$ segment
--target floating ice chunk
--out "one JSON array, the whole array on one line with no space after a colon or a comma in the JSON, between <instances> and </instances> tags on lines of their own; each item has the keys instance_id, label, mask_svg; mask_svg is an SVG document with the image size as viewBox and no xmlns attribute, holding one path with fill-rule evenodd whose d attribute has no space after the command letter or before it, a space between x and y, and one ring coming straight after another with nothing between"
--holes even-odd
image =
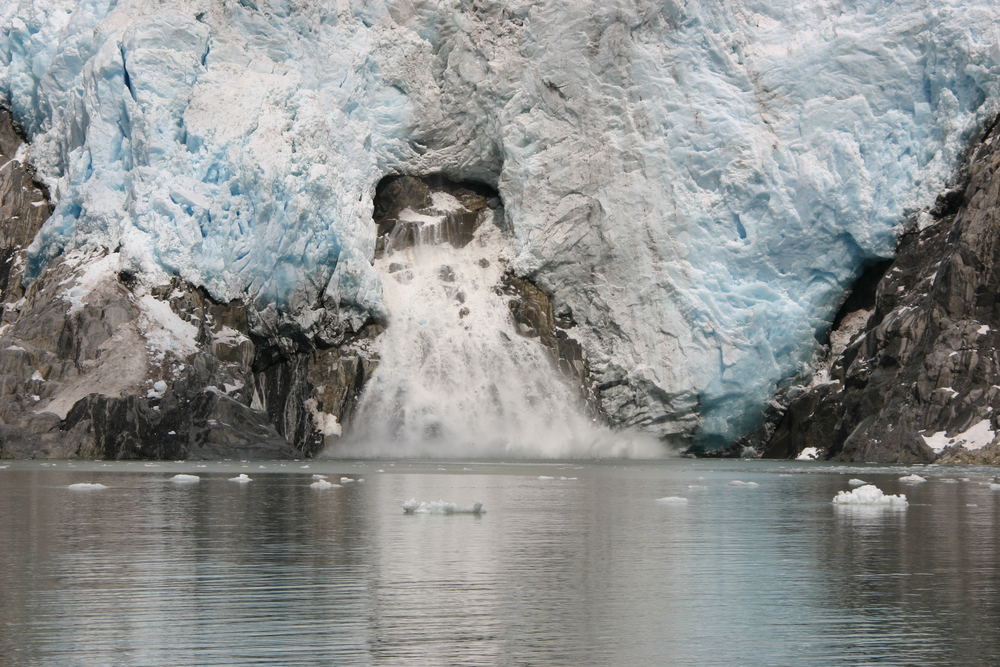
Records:
<instances>
[{"instance_id":1,"label":"floating ice chunk","mask_svg":"<svg viewBox=\"0 0 1000 667\"><path fill-rule=\"evenodd\" d=\"M540 475L536 478L539 480L547 481L556 479L552 476Z\"/></svg>"},{"instance_id":2,"label":"floating ice chunk","mask_svg":"<svg viewBox=\"0 0 1000 667\"><path fill-rule=\"evenodd\" d=\"M195 483L200 482L200 477L196 475L186 474L177 474L170 478L170 481L177 483Z\"/></svg>"},{"instance_id":3,"label":"floating ice chunk","mask_svg":"<svg viewBox=\"0 0 1000 667\"><path fill-rule=\"evenodd\" d=\"M311 477L315 480L325 480L327 479L327 475L321 474L312 474Z\"/></svg>"},{"instance_id":4,"label":"floating ice chunk","mask_svg":"<svg viewBox=\"0 0 1000 667\"><path fill-rule=\"evenodd\" d=\"M456 503L439 500L435 501L418 501L413 497L402 504L403 511L407 514L423 513L442 514L469 514L480 515L485 513L482 503L476 502L470 507L463 507L456 504Z\"/></svg>"},{"instance_id":5,"label":"floating ice chunk","mask_svg":"<svg viewBox=\"0 0 1000 667\"><path fill-rule=\"evenodd\" d=\"M235 477L229 478L228 482L229 481L240 483L248 483L252 481L252 480L246 473L242 473Z\"/></svg>"},{"instance_id":6,"label":"floating ice chunk","mask_svg":"<svg viewBox=\"0 0 1000 667\"><path fill-rule=\"evenodd\" d=\"M951 478L940 478L938 481L942 483L958 483L958 480Z\"/></svg>"},{"instance_id":7,"label":"floating ice chunk","mask_svg":"<svg viewBox=\"0 0 1000 667\"><path fill-rule=\"evenodd\" d=\"M356 481L354 478L347 477L343 475L340 479L340 483L344 484L345 483L352 483Z\"/></svg>"},{"instance_id":8,"label":"floating ice chunk","mask_svg":"<svg viewBox=\"0 0 1000 667\"><path fill-rule=\"evenodd\" d=\"M310 467L310 465L306 464L308 465L304 465L300 466L300 469L309 469Z\"/></svg>"},{"instance_id":9,"label":"floating ice chunk","mask_svg":"<svg viewBox=\"0 0 1000 667\"><path fill-rule=\"evenodd\" d=\"M989 486L990 490L995 491L1000 491L1000 484L996 483L990 483Z\"/></svg>"},{"instance_id":10,"label":"floating ice chunk","mask_svg":"<svg viewBox=\"0 0 1000 667\"><path fill-rule=\"evenodd\" d=\"M819 459L819 449L816 447L805 447L801 452L796 458L796 460L801 461L813 461Z\"/></svg>"},{"instance_id":11,"label":"floating ice chunk","mask_svg":"<svg viewBox=\"0 0 1000 667\"><path fill-rule=\"evenodd\" d=\"M705 485L695 484L690 484L686 486L690 490L706 490L709 488Z\"/></svg>"},{"instance_id":12,"label":"floating ice chunk","mask_svg":"<svg viewBox=\"0 0 1000 667\"><path fill-rule=\"evenodd\" d=\"M332 483L325 479L318 479L309 485L312 489L323 490L333 488L342 488L342 485Z\"/></svg>"},{"instance_id":13,"label":"floating ice chunk","mask_svg":"<svg viewBox=\"0 0 1000 667\"><path fill-rule=\"evenodd\" d=\"M579 478L575 477L559 476L552 476L540 475L536 478L539 480L548 481L575 481Z\"/></svg>"},{"instance_id":14,"label":"floating ice chunk","mask_svg":"<svg viewBox=\"0 0 1000 667\"><path fill-rule=\"evenodd\" d=\"M893 495L887 495L875 485L868 484L849 491L841 491L833 498L832 503L839 505L853 505L899 507L906 507L908 503L905 494Z\"/></svg>"},{"instance_id":15,"label":"floating ice chunk","mask_svg":"<svg viewBox=\"0 0 1000 667\"><path fill-rule=\"evenodd\" d=\"M729 486L744 487L758 487L759 485L758 483L750 481L733 480L727 483Z\"/></svg>"},{"instance_id":16,"label":"floating ice chunk","mask_svg":"<svg viewBox=\"0 0 1000 667\"><path fill-rule=\"evenodd\" d=\"M916 484L926 482L926 478L916 474L911 474L899 478L899 481L904 483L911 484Z\"/></svg>"},{"instance_id":17,"label":"floating ice chunk","mask_svg":"<svg viewBox=\"0 0 1000 667\"><path fill-rule=\"evenodd\" d=\"M686 504L689 502L687 498L678 496L669 496L665 497L657 498L655 502L662 504Z\"/></svg>"},{"instance_id":18,"label":"floating ice chunk","mask_svg":"<svg viewBox=\"0 0 1000 667\"><path fill-rule=\"evenodd\" d=\"M853 487L863 486L869 484L865 481L857 478L852 478L848 480L848 484Z\"/></svg>"},{"instance_id":19,"label":"floating ice chunk","mask_svg":"<svg viewBox=\"0 0 1000 667\"><path fill-rule=\"evenodd\" d=\"M81 491L94 491L107 489L108 487L100 483L76 483L68 485L67 488L72 490Z\"/></svg>"}]
</instances>

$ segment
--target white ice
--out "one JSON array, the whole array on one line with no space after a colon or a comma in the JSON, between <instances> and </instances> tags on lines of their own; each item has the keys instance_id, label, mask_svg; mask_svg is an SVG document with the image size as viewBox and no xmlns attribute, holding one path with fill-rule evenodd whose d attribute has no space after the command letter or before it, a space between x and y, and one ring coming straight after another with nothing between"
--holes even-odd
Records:
<instances>
[{"instance_id":1,"label":"white ice","mask_svg":"<svg viewBox=\"0 0 1000 667\"><path fill-rule=\"evenodd\" d=\"M486 511L483 507L482 503L477 502L470 506L460 506L455 503L440 500L434 501L418 501L413 497L402 504L403 511L407 514L423 513L440 514L472 514L477 515L484 514Z\"/></svg>"},{"instance_id":2,"label":"white ice","mask_svg":"<svg viewBox=\"0 0 1000 667\"><path fill-rule=\"evenodd\" d=\"M73 490L84 491L91 491L102 490L110 488L100 483L75 483L70 485L66 488Z\"/></svg>"},{"instance_id":3,"label":"white ice","mask_svg":"<svg viewBox=\"0 0 1000 667\"><path fill-rule=\"evenodd\" d=\"M228 481L239 483L248 483L253 481L246 473L242 473L237 476L228 479Z\"/></svg>"},{"instance_id":4,"label":"white ice","mask_svg":"<svg viewBox=\"0 0 1000 667\"><path fill-rule=\"evenodd\" d=\"M170 481L177 483L195 483L200 482L200 477L196 475L186 474L176 474L170 478Z\"/></svg>"},{"instance_id":5,"label":"white ice","mask_svg":"<svg viewBox=\"0 0 1000 667\"><path fill-rule=\"evenodd\" d=\"M899 481L904 483L911 484L917 484L922 483L927 481L926 478L916 474L910 474L899 478Z\"/></svg>"},{"instance_id":6,"label":"white ice","mask_svg":"<svg viewBox=\"0 0 1000 667\"><path fill-rule=\"evenodd\" d=\"M880 489L874 485L869 484L847 491L839 491L832 501L836 505L853 505L899 507L905 507L909 504L905 495L887 495Z\"/></svg>"}]
</instances>

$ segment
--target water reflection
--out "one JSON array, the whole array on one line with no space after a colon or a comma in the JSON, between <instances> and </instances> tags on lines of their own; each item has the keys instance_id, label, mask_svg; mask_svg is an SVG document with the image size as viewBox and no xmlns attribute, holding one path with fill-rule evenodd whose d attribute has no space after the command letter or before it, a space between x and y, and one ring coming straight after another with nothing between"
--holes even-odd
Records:
<instances>
[{"instance_id":1,"label":"water reflection","mask_svg":"<svg viewBox=\"0 0 1000 667\"><path fill-rule=\"evenodd\" d=\"M904 511L832 506L830 500L852 474L815 467L794 475L767 465L687 462L573 466L322 462L290 473L288 466L165 466L151 470L136 465L47 467L21 462L0 473L0 653L9 664L655 664L816 664L874 662L893 664L990 664L1000 659L1000 646L992 630L1000 624L1000 567L997 563L999 494L974 482L897 487L898 471L865 473L888 493L907 492L912 505ZM485 504L486 516L403 515L399 503L408 498ZM309 488L313 472L362 476L368 481L325 491ZM86 494L64 488L79 481L99 481L111 488ZM201 483L181 486L167 481L176 471L201 474ZM235 471L249 471L255 481L241 486L225 481ZM655 497L687 495L688 505L658 505ZM758 488L727 486L735 478L758 481Z\"/></svg>"}]
</instances>

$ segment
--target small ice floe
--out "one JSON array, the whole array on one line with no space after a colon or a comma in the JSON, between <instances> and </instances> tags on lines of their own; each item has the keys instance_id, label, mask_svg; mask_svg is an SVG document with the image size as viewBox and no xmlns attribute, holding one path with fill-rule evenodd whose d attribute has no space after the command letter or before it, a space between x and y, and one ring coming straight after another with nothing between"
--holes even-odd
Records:
<instances>
[{"instance_id":1,"label":"small ice floe","mask_svg":"<svg viewBox=\"0 0 1000 667\"><path fill-rule=\"evenodd\" d=\"M108 487L100 483L76 483L68 485L67 489L79 491L97 491L107 489Z\"/></svg>"},{"instance_id":2,"label":"small ice floe","mask_svg":"<svg viewBox=\"0 0 1000 667\"><path fill-rule=\"evenodd\" d=\"M200 482L200 477L196 475L186 474L176 474L170 478L170 481L176 483L195 483Z\"/></svg>"},{"instance_id":3,"label":"small ice floe","mask_svg":"<svg viewBox=\"0 0 1000 667\"><path fill-rule=\"evenodd\" d=\"M327 475L321 474L313 474L312 473L311 478L315 480L325 480L327 479Z\"/></svg>"},{"instance_id":4,"label":"small ice floe","mask_svg":"<svg viewBox=\"0 0 1000 667\"><path fill-rule=\"evenodd\" d=\"M690 490L707 490L709 486L697 484L690 484L686 486Z\"/></svg>"},{"instance_id":5,"label":"small ice floe","mask_svg":"<svg viewBox=\"0 0 1000 667\"><path fill-rule=\"evenodd\" d=\"M979 507L979 505L977 504L972 503L968 503L967 502L966 507Z\"/></svg>"},{"instance_id":6,"label":"small ice floe","mask_svg":"<svg viewBox=\"0 0 1000 667\"><path fill-rule=\"evenodd\" d=\"M940 478L938 481L942 483L958 483L958 480L953 478Z\"/></svg>"},{"instance_id":7,"label":"small ice floe","mask_svg":"<svg viewBox=\"0 0 1000 667\"><path fill-rule=\"evenodd\" d=\"M733 480L727 483L729 486L742 487L758 487L759 485L758 483L751 481Z\"/></svg>"},{"instance_id":8,"label":"small ice floe","mask_svg":"<svg viewBox=\"0 0 1000 667\"><path fill-rule=\"evenodd\" d=\"M909 504L904 494L894 495L887 495L875 485L868 484L848 491L841 491L833 498L832 503L839 505L850 505L896 507L905 507Z\"/></svg>"},{"instance_id":9,"label":"small ice floe","mask_svg":"<svg viewBox=\"0 0 1000 667\"><path fill-rule=\"evenodd\" d=\"M689 503L688 498L684 497L676 496L668 496L666 497L657 498L655 502L662 504L674 504L676 505L685 504Z\"/></svg>"},{"instance_id":10,"label":"small ice floe","mask_svg":"<svg viewBox=\"0 0 1000 667\"><path fill-rule=\"evenodd\" d=\"M228 479L228 481L239 483L248 483L253 481L246 473L242 473L237 476Z\"/></svg>"},{"instance_id":11,"label":"small ice floe","mask_svg":"<svg viewBox=\"0 0 1000 667\"><path fill-rule=\"evenodd\" d=\"M848 480L848 485L854 487L863 486L869 484L865 481L857 478L852 478Z\"/></svg>"},{"instance_id":12,"label":"small ice floe","mask_svg":"<svg viewBox=\"0 0 1000 667\"><path fill-rule=\"evenodd\" d=\"M0 470L5 469L6 469L10 466L6 465L0 465Z\"/></svg>"},{"instance_id":13,"label":"small ice floe","mask_svg":"<svg viewBox=\"0 0 1000 667\"><path fill-rule=\"evenodd\" d=\"M380 468L375 471L378 473L384 473L385 471L385 470Z\"/></svg>"},{"instance_id":14,"label":"small ice floe","mask_svg":"<svg viewBox=\"0 0 1000 667\"><path fill-rule=\"evenodd\" d=\"M440 500L434 501L417 501L414 497L402 503L403 513L410 514L426 513L431 514L467 514L480 515L486 513L482 503L476 502L470 507L466 507L460 506L455 503Z\"/></svg>"},{"instance_id":15,"label":"small ice floe","mask_svg":"<svg viewBox=\"0 0 1000 667\"><path fill-rule=\"evenodd\" d=\"M320 478L310 484L311 488L319 490L323 490L333 488L342 488L342 485L332 483L325 479Z\"/></svg>"},{"instance_id":16,"label":"small ice floe","mask_svg":"<svg viewBox=\"0 0 1000 667\"><path fill-rule=\"evenodd\" d=\"M352 483L356 481L354 478L346 477L347 476L342 476L339 480L341 484L350 483Z\"/></svg>"},{"instance_id":17,"label":"small ice floe","mask_svg":"<svg viewBox=\"0 0 1000 667\"><path fill-rule=\"evenodd\" d=\"M819 449L815 447L805 447L796 458L796 460L801 461L816 461L819 457Z\"/></svg>"},{"instance_id":18,"label":"small ice floe","mask_svg":"<svg viewBox=\"0 0 1000 667\"><path fill-rule=\"evenodd\" d=\"M1000 483L990 483L989 486L990 490L995 491L1000 491Z\"/></svg>"},{"instance_id":19,"label":"small ice floe","mask_svg":"<svg viewBox=\"0 0 1000 667\"><path fill-rule=\"evenodd\" d=\"M536 478L539 480L546 481L575 481L579 478L575 477L559 476L552 476L540 475Z\"/></svg>"},{"instance_id":20,"label":"small ice floe","mask_svg":"<svg viewBox=\"0 0 1000 667\"><path fill-rule=\"evenodd\" d=\"M308 465L304 465L300 466L300 469L309 469L310 467L310 465L306 464Z\"/></svg>"},{"instance_id":21,"label":"small ice floe","mask_svg":"<svg viewBox=\"0 0 1000 667\"><path fill-rule=\"evenodd\" d=\"M910 474L899 478L899 481L904 483L911 484L916 484L926 482L926 478L916 474Z\"/></svg>"}]
</instances>

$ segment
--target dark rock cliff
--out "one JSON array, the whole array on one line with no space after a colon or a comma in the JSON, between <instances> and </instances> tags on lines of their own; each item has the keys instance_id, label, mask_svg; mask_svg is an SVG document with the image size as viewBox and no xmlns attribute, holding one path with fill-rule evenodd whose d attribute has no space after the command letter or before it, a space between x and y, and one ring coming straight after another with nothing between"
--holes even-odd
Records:
<instances>
[{"instance_id":1,"label":"dark rock cliff","mask_svg":"<svg viewBox=\"0 0 1000 667\"><path fill-rule=\"evenodd\" d=\"M902 236L896 258L877 284L873 307L844 313L839 326L831 335L832 344L841 338L843 350L835 349L830 369L818 375L811 386L793 398L764 450L765 457L795 457L804 447L819 447L824 458L847 461L1000 463L1000 444L995 436L1000 430L1000 363L997 348L1000 343L1000 129L995 121L974 145L963 169L964 185L942 193L933 209L918 216L913 229Z\"/></svg>"},{"instance_id":2,"label":"dark rock cliff","mask_svg":"<svg viewBox=\"0 0 1000 667\"><path fill-rule=\"evenodd\" d=\"M241 301L218 303L202 290L177 279L153 288L120 271L114 254L99 247L58 257L27 289L22 286L25 250L52 210L43 187L34 182L32 169L19 158L23 141L6 110L0 110L0 362L0 457L22 457L135 459L140 458L285 458L315 455L348 419L361 386L376 364L365 345L378 328L368 324L358 332L343 332L335 343L309 339L294 327Z\"/></svg>"}]
</instances>

